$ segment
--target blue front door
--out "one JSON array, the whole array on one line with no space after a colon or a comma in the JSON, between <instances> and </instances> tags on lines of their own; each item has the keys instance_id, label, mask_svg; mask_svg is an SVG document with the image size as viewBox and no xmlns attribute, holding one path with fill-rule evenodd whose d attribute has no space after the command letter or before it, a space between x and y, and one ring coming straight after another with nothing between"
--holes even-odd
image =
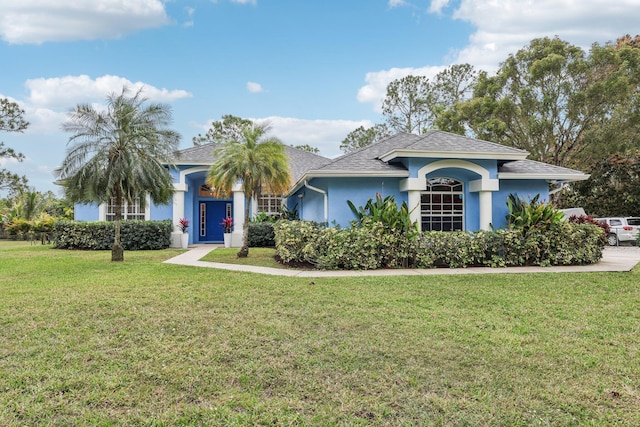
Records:
<instances>
[{"instance_id":1,"label":"blue front door","mask_svg":"<svg viewBox=\"0 0 640 427\"><path fill-rule=\"evenodd\" d=\"M232 203L223 201L208 201L204 202L200 202L199 211L200 224L199 233L199 241L218 242L223 242L223 229L221 223L223 219L231 215L232 209Z\"/></svg>"}]
</instances>

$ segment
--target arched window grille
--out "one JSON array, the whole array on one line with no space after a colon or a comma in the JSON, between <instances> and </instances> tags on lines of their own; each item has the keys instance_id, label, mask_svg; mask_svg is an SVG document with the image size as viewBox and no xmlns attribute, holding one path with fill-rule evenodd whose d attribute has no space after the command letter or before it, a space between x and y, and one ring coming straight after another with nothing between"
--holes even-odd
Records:
<instances>
[{"instance_id":1,"label":"arched window grille","mask_svg":"<svg viewBox=\"0 0 640 427\"><path fill-rule=\"evenodd\" d=\"M464 194L463 183L454 179L442 177L427 179L426 191L421 193L421 226L423 231L458 231L464 229L464 202L463 198Z\"/></svg>"}]
</instances>

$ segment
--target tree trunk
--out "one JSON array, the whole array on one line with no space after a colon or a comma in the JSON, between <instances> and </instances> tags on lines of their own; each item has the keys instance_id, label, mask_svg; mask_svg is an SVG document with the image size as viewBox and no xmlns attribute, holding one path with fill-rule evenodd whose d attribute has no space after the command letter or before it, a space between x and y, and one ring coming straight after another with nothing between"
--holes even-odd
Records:
<instances>
[{"instance_id":1,"label":"tree trunk","mask_svg":"<svg viewBox=\"0 0 640 427\"><path fill-rule=\"evenodd\" d=\"M115 219L114 224L115 228L114 239L114 243L112 248L111 261L114 262L120 262L124 261L124 255L123 248L121 244L121 230L122 208L122 198L118 197L116 200L114 208L115 208Z\"/></svg>"},{"instance_id":2,"label":"tree trunk","mask_svg":"<svg viewBox=\"0 0 640 427\"><path fill-rule=\"evenodd\" d=\"M249 227L250 207L250 203L251 199L245 194L244 218L243 231L243 244L241 250L236 254L240 258L245 258L249 255L248 238Z\"/></svg>"}]
</instances>

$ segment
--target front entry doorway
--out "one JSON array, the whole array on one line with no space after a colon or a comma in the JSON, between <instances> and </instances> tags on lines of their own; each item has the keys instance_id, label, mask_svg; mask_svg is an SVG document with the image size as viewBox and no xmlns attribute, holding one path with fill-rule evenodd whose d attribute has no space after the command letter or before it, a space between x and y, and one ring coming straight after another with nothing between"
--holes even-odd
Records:
<instances>
[{"instance_id":1,"label":"front entry doorway","mask_svg":"<svg viewBox=\"0 0 640 427\"><path fill-rule=\"evenodd\" d=\"M199 241L204 242L223 242L223 228L221 223L224 218L231 217L232 213L232 203L224 201L202 201L199 206Z\"/></svg>"}]
</instances>

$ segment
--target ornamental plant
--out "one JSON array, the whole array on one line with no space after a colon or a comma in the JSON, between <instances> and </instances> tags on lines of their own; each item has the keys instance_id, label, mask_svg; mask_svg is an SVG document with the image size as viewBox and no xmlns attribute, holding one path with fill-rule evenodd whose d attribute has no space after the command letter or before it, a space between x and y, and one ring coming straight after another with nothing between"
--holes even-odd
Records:
<instances>
[{"instance_id":1,"label":"ornamental plant","mask_svg":"<svg viewBox=\"0 0 640 427\"><path fill-rule=\"evenodd\" d=\"M539 201L540 194L538 194L528 202L523 198L519 198L516 194L509 194L507 201L509 212L506 218L508 225L510 229L521 230L525 236L531 231L535 229L549 230L550 228L564 222L564 215L550 203L544 203Z\"/></svg>"},{"instance_id":2,"label":"ornamental plant","mask_svg":"<svg viewBox=\"0 0 640 427\"><path fill-rule=\"evenodd\" d=\"M177 226L179 230L183 233L186 233L189 226L189 220L186 218L181 218Z\"/></svg>"},{"instance_id":3,"label":"ornamental plant","mask_svg":"<svg viewBox=\"0 0 640 427\"><path fill-rule=\"evenodd\" d=\"M227 218L223 218L221 224L224 230L224 233L232 233L233 221L232 217L225 217Z\"/></svg>"}]
</instances>

